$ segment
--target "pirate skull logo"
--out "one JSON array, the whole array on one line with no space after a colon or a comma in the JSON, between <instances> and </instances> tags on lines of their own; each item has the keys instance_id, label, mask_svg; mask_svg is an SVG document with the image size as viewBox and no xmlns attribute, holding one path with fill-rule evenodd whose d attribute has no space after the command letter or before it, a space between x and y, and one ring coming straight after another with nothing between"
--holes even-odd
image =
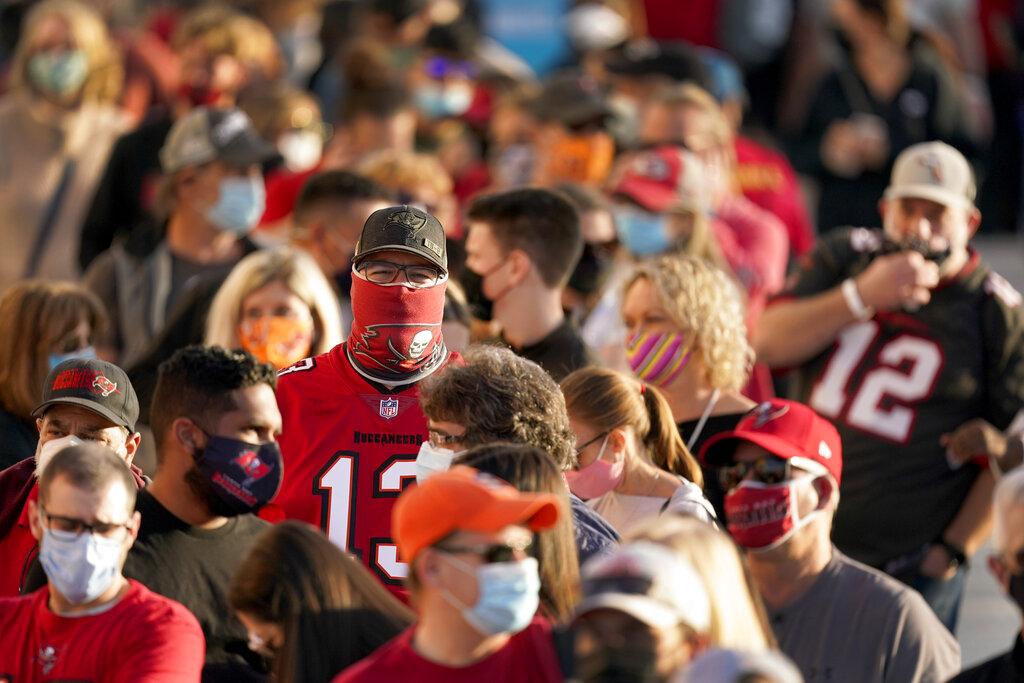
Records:
<instances>
[{"instance_id":1,"label":"pirate skull logo","mask_svg":"<svg viewBox=\"0 0 1024 683\"><path fill-rule=\"evenodd\" d=\"M433 333L428 330L422 330L414 336L410 344L407 356L412 359L417 359L422 355L433 338Z\"/></svg>"}]
</instances>

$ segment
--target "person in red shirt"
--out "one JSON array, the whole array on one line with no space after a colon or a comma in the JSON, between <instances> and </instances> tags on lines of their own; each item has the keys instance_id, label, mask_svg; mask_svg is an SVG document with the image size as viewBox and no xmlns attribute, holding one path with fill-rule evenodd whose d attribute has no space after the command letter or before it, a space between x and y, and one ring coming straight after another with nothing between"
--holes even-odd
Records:
<instances>
[{"instance_id":1,"label":"person in red shirt","mask_svg":"<svg viewBox=\"0 0 1024 683\"><path fill-rule=\"evenodd\" d=\"M333 683L398 682L440 683L526 681L541 683L563 680L549 624L536 616L540 585L536 559L529 554L536 532L551 528L564 512L554 494L523 494L498 479L460 464L403 493L394 509L393 530L402 558L411 565L407 583L418 613L418 622L371 655L337 675Z\"/></svg>"},{"instance_id":2,"label":"person in red shirt","mask_svg":"<svg viewBox=\"0 0 1024 683\"><path fill-rule=\"evenodd\" d=\"M19 598L0 598L0 679L14 681L77 680L120 682L159 681L163 683L190 683L199 680L206 645L197 620L182 605L147 590L142 584L124 578L121 569L139 528L140 516L134 509L137 486L129 469L113 450L98 444L81 444L64 449L55 455L40 476L38 501L28 503L32 535L40 542L40 559L49 579L49 586Z\"/></svg>"},{"instance_id":3,"label":"person in red shirt","mask_svg":"<svg viewBox=\"0 0 1024 683\"><path fill-rule=\"evenodd\" d=\"M390 536L391 509L406 484L415 480L415 460L421 443L427 439L427 423L418 403L418 383L458 356L447 351L441 331L448 273L444 229L435 217L411 206L398 206L377 210L367 218L353 257L351 296L353 319L349 339L325 354L302 360L280 372L277 395L284 428L279 440L285 463L283 484L274 504L278 510L265 510L263 516L304 520L322 529L335 544L356 555L393 591L402 595L401 585L407 571Z\"/></svg>"},{"instance_id":4,"label":"person in red shirt","mask_svg":"<svg viewBox=\"0 0 1024 683\"><path fill-rule=\"evenodd\" d=\"M37 477L50 458L64 447L85 441L96 441L117 452L130 467L138 489L146 486L141 470L131 464L141 439L134 426L140 414L138 399L127 375L120 367L98 359L77 358L68 360L52 369L45 382L42 402L33 411L39 436L36 454L0 472L0 598L19 594L36 553L37 543L30 530L28 506L38 498Z\"/></svg>"}]
</instances>

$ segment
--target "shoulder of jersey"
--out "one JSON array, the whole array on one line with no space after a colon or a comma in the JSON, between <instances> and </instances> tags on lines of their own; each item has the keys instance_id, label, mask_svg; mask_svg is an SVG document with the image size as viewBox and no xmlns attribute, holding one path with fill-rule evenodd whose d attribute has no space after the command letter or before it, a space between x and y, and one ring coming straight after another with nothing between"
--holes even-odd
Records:
<instances>
[{"instance_id":1,"label":"shoulder of jersey","mask_svg":"<svg viewBox=\"0 0 1024 683\"><path fill-rule=\"evenodd\" d=\"M851 251L860 254L871 254L880 251L883 245L884 237L882 230L860 227L852 227L837 232L835 236L837 241L841 244L845 243L846 247Z\"/></svg>"},{"instance_id":2,"label":"shoulder of jersey","mask_svg":"<svg viewBox=\"0 0 1024 683\"><path fill-rule=\"evenodd\" d=\"M1013 285L1002 276L991 270L986 276L982 284L982 288L987 295L996 299L1008 308L1016 308L1020 306L1024 300L1021 295Z\"/></svg>"}]
</instances>

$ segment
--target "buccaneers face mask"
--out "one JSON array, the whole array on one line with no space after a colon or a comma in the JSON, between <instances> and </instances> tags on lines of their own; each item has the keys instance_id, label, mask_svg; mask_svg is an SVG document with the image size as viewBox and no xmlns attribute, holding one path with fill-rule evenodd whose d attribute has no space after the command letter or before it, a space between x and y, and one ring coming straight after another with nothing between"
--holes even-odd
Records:
<instances>
[{"instance_id":1,"label":"buccaneers face mask","mask_svg":"<svg viewBox=\"0 0 1024 683\"><path fill-rule=\"evenodd\" d=\"M796 501L797 486L802 482L812 480L814 475L795 479L778 484L765 484L761 482L745 480L726 494L724 502L728 531L740 546L753 551L766 551L782 545L800 529L807 525L822 510L816 510L800 519Z\"/></svg>"},{"instance_id":2,"label":"buccaneers face mask","mask_svg":"<svg viewBox=\"0 0 1024 683\"><path fill-rule=\"evenodd\" d=\"M372 283L355 274L352 280L353 321L347 345L347 352L358 372L369 379L386 384L404 384L414 382L428 375L443 363L448 354L442 338L442 324L445 299L445 282L430 287L414 288L399 284L385 285Z\"/></svg>"}]
</instances>

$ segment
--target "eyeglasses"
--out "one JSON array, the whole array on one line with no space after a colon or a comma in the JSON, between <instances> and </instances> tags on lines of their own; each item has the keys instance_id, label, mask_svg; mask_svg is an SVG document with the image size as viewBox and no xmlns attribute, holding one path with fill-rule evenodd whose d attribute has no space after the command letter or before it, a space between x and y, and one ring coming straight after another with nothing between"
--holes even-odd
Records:
<instances>
[{"instance_id":1,"label":"eyeglasses","mask_svg":"<svg viewBox=\"0 0 1024 683\"><path fill-rule=\"evenodd\" d=\"M719 480L724 490L728 491L736 487L749 473L753 472L755 479L766 484L777 484L792 478L792 468L789 460L769 455L752 462L742 462L732 466L721 467L718 471Z\"/></svg>"},{"instance_id":2,"label":"eyeglasses","mask_svg":"<svg viewBox=\"0 0 1024 683\"><path fill-rule=\"evenodd\" d=\"M129 530L133 527L130 522L120 523L96 522L88 523L76 518L53 515L46 512L41 505L39 509L43 517L48 520L47 527L53 531L78 537L84 532L108 538L113 537L120 528Z\"/></svg>"},{"instance_id":3,"label":"eyeglasses","mask_svg":"<svg viewBox=\"0 0 1024 683\"><path fill-rule=\"evenodd\" d=\"M386 261L364 261L358 265L356 269L366 280L378 284L387 284L395 282L400 273L404 275L406 283L415 288L424 288L436 285L443 279L444 275L439 269L432 266L418 265L402 265Z\"/></svg>"},{"instance_id":4,"label":"eyeglasses","mask_svg":"<svg viewBox=\"0 0 1024 683\"><path fill-rule=\"evenodd\" d=\"M578 445L576 450L578 456L583 453L587 446L592 443L596 443L598 439L603 438L608 435L608 432L602 432L596 436L585 443Z\"/></svg>"},{"instance_id":5,"label":"eyeglasses","mask_svg":"<svg viewBox=\"0 0 1024 683\"><path fill-rule=\"evenodd\" d=\"M486 564L510 562L517 560L517 553L524 553L531 556L534 549L534 544L532 539L506 544L487 544L462 546L452 545L437 545L436 549L446 553L455 554L467 553L476 555L482 558Z\"/></svg>"},{"instance_id":6,"label":"eyeglasses","mask_svg":"<svg viewBox=\"0 0 1024 683\"><path fill-rule=\"evenodd\" d=\"M435 446L447 446L456 443L460 443L464 442L467 434L455 435L433 430L428 430L428 439L431 444Z\"/></svg>"}]
</instances>

